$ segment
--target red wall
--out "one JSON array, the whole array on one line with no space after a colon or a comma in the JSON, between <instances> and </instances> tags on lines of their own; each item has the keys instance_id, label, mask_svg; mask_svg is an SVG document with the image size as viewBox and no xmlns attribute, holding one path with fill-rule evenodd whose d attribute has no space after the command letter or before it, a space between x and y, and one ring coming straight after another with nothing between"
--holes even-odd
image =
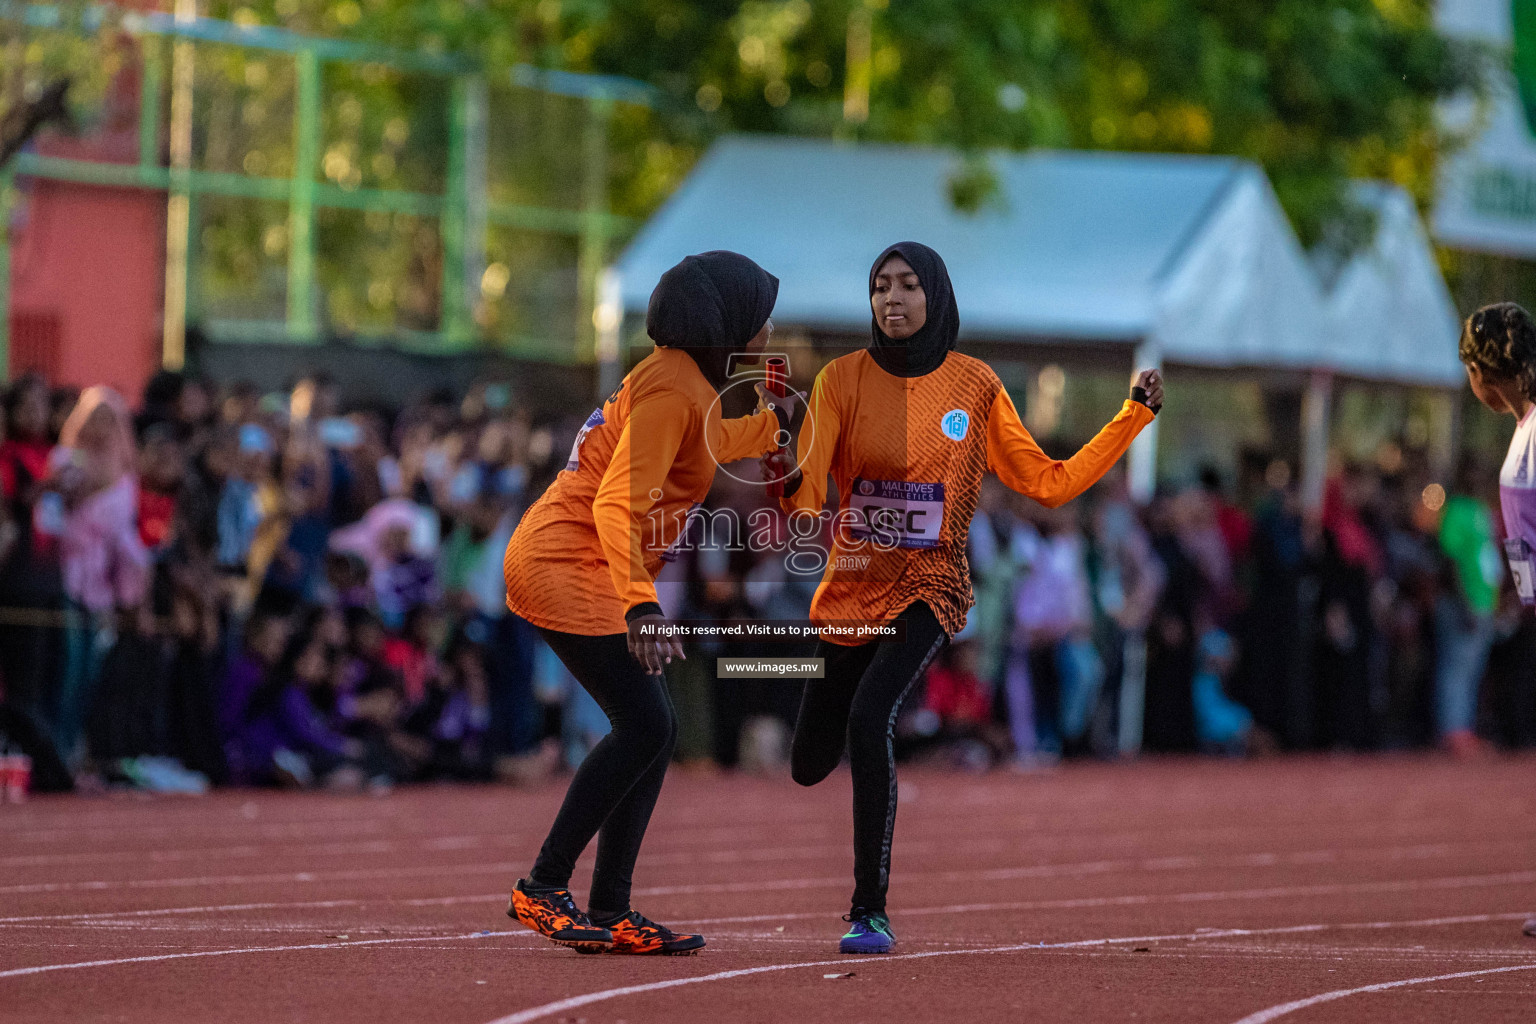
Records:
<instances>
[{"instance_id":1,"label":"red wall","mask_svg":"<svg viewBox=\"0 0 1536 1024\"><path fill-rule=\"evenodd\" d=\"M23 198L13 220L11 277L12 341L11 375L35 368L49 373L51 383L75 385L109 384L136 402L145 381L159 366L165 254L165 194L159 191L94 186L47 179L18 178ZM138 66L128 43L124 70L116 76L103 125L93 135L71 139L51 132L39 137L34 148L39 154L118 163L137 161Z\"/></svg>"}]
</instances>

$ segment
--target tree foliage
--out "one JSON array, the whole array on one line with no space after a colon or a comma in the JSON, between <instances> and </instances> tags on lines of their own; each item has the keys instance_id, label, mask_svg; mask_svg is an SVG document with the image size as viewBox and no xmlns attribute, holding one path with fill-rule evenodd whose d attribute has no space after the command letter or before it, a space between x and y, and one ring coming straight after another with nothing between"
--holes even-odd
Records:
<instances>
[{"instance_id":1,"label":"tree foliage","mask_svg":"<svg viewBox=\"0 0 1536 1024\"><path fill-rule=\"evenodd\" d=\"M974 155L991 149L1040 147L1147 150L1238 155L1262 163L1303 238L1314 241L1344 209L1348 177L1389 177L1428 200L1437 157L1450 143L1435 123L1435 102L1456 92L1483 87L1487 57L1436 33L1429 0L926 0L746 0L631 0L615 3L544 0L535 8L554 16L527 33L533 59L638 77L661 88L678 112L688 111L698 138L723 130L804 132L944 145L973 157L958 164L957 189L968 202L985 198L985 174L978 175ZM845 119L845 97L868 79L868 118ZM868 61L863 61L857 37L862 24L869 25Z\"/></svg>"},{"instance_id":2,"label":"tree foliage","mask_svg":"<svg viewBox=\"0 0 1536 1024\"><path fill-rule=\"evenodd\" d=\"M942 146L957 154L949 192L957 206L973 210L997 199L987 154L1036 146L1237 155L1262 164L1303 240L1350 246L1365 225L1347 202L1349 178L1376 177L1395 181L1429 204L1438 160L1456 143L1436 122L1436 103L1453 93L1483 90L1491 55L1437 35L1427 0L710 0L202 0L204 16L470 57L501 83L514 63L626 76L654 87L654 110L643 116L621 110L613 123L612 200L617 212L643 218L670 192L710 140L727 131L773 132ZM367 66L332 65L327 70L321 176L342 187L441 189L446 135L444 83ZM198 162L213 169L282 175L291 165L292 70L285 58L199 46ZM410 292L411 266L431 265L432 224L339 214L322 227L337 251L320 253L341 320L431 324L436 299ZM580 110L503 94L491 111L513 142L500 148L492 125L492 190L501 200L559 206L580 175ZM63 73L75 78L70 99L80 107L105 108L102 90L125 58L108 21L92 38L27 31L0 16L0 46L9 59L0 91L0 117ZM261 276L267 305L280 303L285 237L281 209L222 215L206 237L232 281ZM84 0L63 4L77 18Z\"/></svg>"},{"instance_id":3,"label":"tree foliage","mask_svg":"<svg viewBox=\"0 0 1536 1024\"><path fill-rule=\"evenodd\" d=\"M1302 235L1311 241L1343 208L1347 177L1389 177L1427 200L1438 156L1451 144L1434 122L1436 101L1484 82L1486 56L1436 34L1430 0L935 0L315 0L206 0L205 15L432 51L465 53L498 70L518 62L628 76L657 86L670 125L666 141L695 151L720 131L766 131L923 143L951 147L959 153L955 191L961 202L984 202L988 175L976 156L994 148L1066 147L1232 154L1262 163ZM661 161L666 169L688 163L674 155Z\"/></svg>"}]
</instances>

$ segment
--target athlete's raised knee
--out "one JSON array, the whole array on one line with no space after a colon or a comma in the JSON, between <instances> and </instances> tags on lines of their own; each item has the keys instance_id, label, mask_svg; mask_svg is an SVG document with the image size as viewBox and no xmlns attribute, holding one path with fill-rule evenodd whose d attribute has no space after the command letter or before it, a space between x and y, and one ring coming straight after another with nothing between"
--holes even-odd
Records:
<instances>
[{"instance_id":1,"label":"athlete's raised knee","mask_svg":"<svg viewBox=\"0 0 1536 1024\"><path fill-rule=\"evenodd\" d=\"M835 761L830 764L810 764L807 758L791 758L791 775L794 781L801 786L808 787L816 785L828 777L836 765Z\"/></svg>"}]
</instances>

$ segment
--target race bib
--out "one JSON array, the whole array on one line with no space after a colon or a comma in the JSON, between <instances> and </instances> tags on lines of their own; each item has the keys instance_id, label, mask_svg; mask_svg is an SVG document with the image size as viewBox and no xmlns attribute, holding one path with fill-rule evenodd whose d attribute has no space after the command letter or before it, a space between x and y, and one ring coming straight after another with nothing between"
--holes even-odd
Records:
<instances>
[{"instance_id":1,"label":"race bib","mask_svg":"<svg viewBox=\"0 0 1536 1024\"><path fill-rule=\"evenodd\" d=\"M579 431L574 441L565 467L566 471L577 471L580 466L580 449L588 434L595 428L606 423L602 408L600 406L591 413Z\"/></svg>"},{"instance_id":2,"label":"race bib","mask_svg":"<svg viewBox=\"0 0 1536 1024\"><path fill-rule=\"evenodd\" d=\"M854 538L875 540L879 544L910 549L928 549L938 545L944 517L945 484L904 481L885 481L856 478L851 485L850 508L858 514L857 522L850 525L849 532Z\"/></svg>"},{"instance_id":3,"label":"race bib","mask_svg":"<svg viewBox=\"0 0 1536 1024\"><path fill-rule=\"evenodd\" d=\"M1505 552L1517 594L1522 604L1526 606L1536 605L1536 575L1533 575L1532 550L1529 544L1522 538L1509 538L1504 541Z\"/></svg>"}]
</instances>

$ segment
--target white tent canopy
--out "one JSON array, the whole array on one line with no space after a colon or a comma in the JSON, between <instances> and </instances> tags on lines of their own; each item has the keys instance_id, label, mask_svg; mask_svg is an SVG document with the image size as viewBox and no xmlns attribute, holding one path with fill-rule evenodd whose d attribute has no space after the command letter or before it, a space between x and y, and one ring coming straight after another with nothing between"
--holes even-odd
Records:
<instances>
[{"instance_id":1,"label":"white tent canopy","mask_svg":"<svg viewBox=\"0 0 1536 1024\"><path fill-rule=\"evenodd\" d=\"M1410 196L1395 186L1371 182L1356 185L1354 199L1376 213L1376 230L1372 243L1342 266L1329 284L1325 302L1333 360L1324 363L1350 375L1432 385L1457 386L1465 379L1456 344L1460 328L1458 312L1443 279L1422 222Z\"/></svg>"},{"instance_id":2,"label":"white tent canopy","mask_svg":"<svg viewBox=\"0 0 1536 1024\"><path fill-rule=\"evenodd\" d=\"M742 136L719 141L629 247L616 266L617 299L624 312L643 312L652 287L665 270L688 253L729 248L751 256L782 280L775 320L820 330L862 334L869 325L866 276L871 259L889 242L910 238L930 244L946 258L960 305L963 340L1144 345L1169 361L1224 366L1330 368L1372 379L1438 384L1455 384L1455 317L1415 211L1402 194L1383 190L1383 230L1373 250L1347 265L1326 297L1260 168L1231 158L1114 153L1041 152L997 155L999 200L973 216L953 209L946 186L956 158L940 150L878 145L849 146L818 140Z\"/></svg>"}]
</instances>

